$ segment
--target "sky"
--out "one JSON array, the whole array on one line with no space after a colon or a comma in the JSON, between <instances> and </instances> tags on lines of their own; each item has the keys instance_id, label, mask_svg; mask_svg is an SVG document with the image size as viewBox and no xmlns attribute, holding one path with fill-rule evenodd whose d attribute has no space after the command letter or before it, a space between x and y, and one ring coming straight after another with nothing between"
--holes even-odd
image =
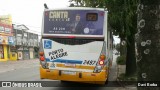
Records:
<instances>
[{"instance_id":1,"label":"sky","mask_svg":"<svg viewBox=\"0 0 160 90\"><path fill-rule=\"evenodd\" d=\"M0 15L6 15L10 14L12 17L12 23L15 24L23 24L27 26L30 30L28 31L39 34L40 36L41 30L42 20L42 16L44 9L44 3L46 3L47 4L49 8L63 8L68 7L70 3L69 4L69 0L0 0ZM118 43L119 41L120 40L116 37L114 37L115 41L115 43Z\"/></svg>"},{"instance_id":2,"label":"sky","mask_svg":"<svg viewBox=\"0 0 160 90\"><path fill-rule=\"evenodd\" d=\"M34 31L35 33L40 34L41 30L42 20L42 16L44 9L44 3L46 3L47 4L49 8L61 8L69 6L70 2L69 4L68 0L0 0L0 15L6 15L10 14L12 17L12 23L17 24L23 24L27 26L30 30L30 31Z\"/></svg>"}]
</instances>

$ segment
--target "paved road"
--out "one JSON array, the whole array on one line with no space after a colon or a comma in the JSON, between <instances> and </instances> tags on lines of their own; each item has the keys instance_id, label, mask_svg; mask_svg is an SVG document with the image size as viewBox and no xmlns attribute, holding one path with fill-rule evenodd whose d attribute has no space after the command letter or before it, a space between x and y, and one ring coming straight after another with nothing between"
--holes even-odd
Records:
<instances>
[{"instance_id":1,"label":"paved road","mask_svg":"<svg viewBox=\"0 0 160 90\"><path fill-rule=\"evenodd\" d=\"M26 61L22 61L18 62L17 60L17 63L21 63L23 65L17 65L13 66L8 64L8 68L10 66L12 66L12 68L5 70L7 71L3 70L3 72L0 72L0 81L48 81L46 80L40 80L39 77L39 70L38 66L39 64L38 60L27 61L26 59ZM65 90L63 89L72 90L85 90L83 89L90 90L94 90L92 89L97 90L125 90L125 88L121 87L108 87L111 86L120 86L116 83L110 82L105 86L103 87L101 86L93 87L93 85L87 84L82 84L80 85L76 83L63 83L63 85L60 81L56 81L53 86L55 86L55 83L57 87L53 87L37 88L0 88L0 90L44 90L42 89L49 90ZM117 69L115 59L117 56L114 55L114 58L113 65L112 65L109 77L109 81L115 81L117 76ZM76 87L70 87L68 86L73 85L78 86ZM84 85L85 86L90 86L90 89L89 87L85 88L87 87L84 88ZM2 69L2 63L0 63L1 64L0 68ZM15 65L15 62L11 62L12 64L14 63ZM7 63L6 66L7 68Z\"/></svg>"}]
</instances>

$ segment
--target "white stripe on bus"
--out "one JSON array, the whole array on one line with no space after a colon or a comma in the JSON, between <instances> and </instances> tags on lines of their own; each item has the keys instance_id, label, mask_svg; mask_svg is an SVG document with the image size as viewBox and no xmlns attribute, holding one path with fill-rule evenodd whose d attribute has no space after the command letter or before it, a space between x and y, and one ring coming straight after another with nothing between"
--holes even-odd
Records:
<instances>
[{"instance_id":1,"label":"white stripe on bus","mask_svg":"<svg viewBox=\"0 0 160 90\"><path fill-rule=\"evenodd\" d=\"M83 72L93 72L94 70L83 69L71 68L66 68L68 69L64 68L56 67L58 68L48 68L51 70L59 70L70 71ZM102 70L100 71L104 71L106 70Z\"/></svg>"}]
</instances>

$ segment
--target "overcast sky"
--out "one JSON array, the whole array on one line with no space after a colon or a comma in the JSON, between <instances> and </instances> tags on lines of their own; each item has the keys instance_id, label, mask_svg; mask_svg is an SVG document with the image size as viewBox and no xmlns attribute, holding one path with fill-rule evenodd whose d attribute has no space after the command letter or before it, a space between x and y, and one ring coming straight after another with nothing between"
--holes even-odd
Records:
<instances>
[{"instance_id":1,"label":"overcast sky","mask_svg":"<svg viewBox=\"0 0 160 90\"><path fill-rule=\"evenodd\" d=\"M49 8L63 8L68 7L70 3L68 1L70 0L0 0L0 15L6 15L10 14L12 17L12 23L17 24L23 24L27 26L30 30L31 31L40 35L41 29L42 19L42 15L44 8L44 3L46 3L47 4ZM116 43L120 42L119 41L119 39L115 37L114 36L115 42Z\"/></svg>"},{"instance_id":2,"label":"overcast sky","mask_svg":"<svg viewBox=\"0 0 160 90\"><path fill-rule=\"evenodd\" d=\"M44 8L44 3L46 3L47 4L49 8L58 8L65 7L69 6L70 2L69 4L68 0L0 0L0 15L6 15L10 14L12 17L12 23L17 24L23 24L27 26L30 30L31 31L36 31L36 33L41 32L42 16L42 15Z\"/></svg>"}]
</instances>

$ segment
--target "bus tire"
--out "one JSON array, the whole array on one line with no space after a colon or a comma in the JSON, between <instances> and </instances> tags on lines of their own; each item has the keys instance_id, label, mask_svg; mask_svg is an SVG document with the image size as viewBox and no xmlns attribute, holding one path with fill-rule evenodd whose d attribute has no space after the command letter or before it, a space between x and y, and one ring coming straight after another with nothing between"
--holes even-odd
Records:
<instances>
[{"instance_id":1,"label":"bus tire","mask_svg":"<svg viewBox=\"0 0 160 90\"><path fill-rule=\"evenodd\" d=\"M68 82L66 81L61 80L61 83L65 83L64 84Z\"/></svg>"},{"instance_id":2,"label":"bus tire","mask_svg":"<svg viewBox=\"0 0 160 90\"><path fill-rule=\"evenodd\" d=\"M109 69L108 71L107 80L105 81L105 85L107 85L109 80Z\"/></svg>"},{"instance_id":3,"label":"bus tire","mask_svg":"<svg viewBox=\"0 0 160 90\"><path fill-rule=\"evenodd\" d=\"M108 81L108 77L106 81L105 80L105 85L107 85L109 80Z\"/></svg>"}]
</instances>

